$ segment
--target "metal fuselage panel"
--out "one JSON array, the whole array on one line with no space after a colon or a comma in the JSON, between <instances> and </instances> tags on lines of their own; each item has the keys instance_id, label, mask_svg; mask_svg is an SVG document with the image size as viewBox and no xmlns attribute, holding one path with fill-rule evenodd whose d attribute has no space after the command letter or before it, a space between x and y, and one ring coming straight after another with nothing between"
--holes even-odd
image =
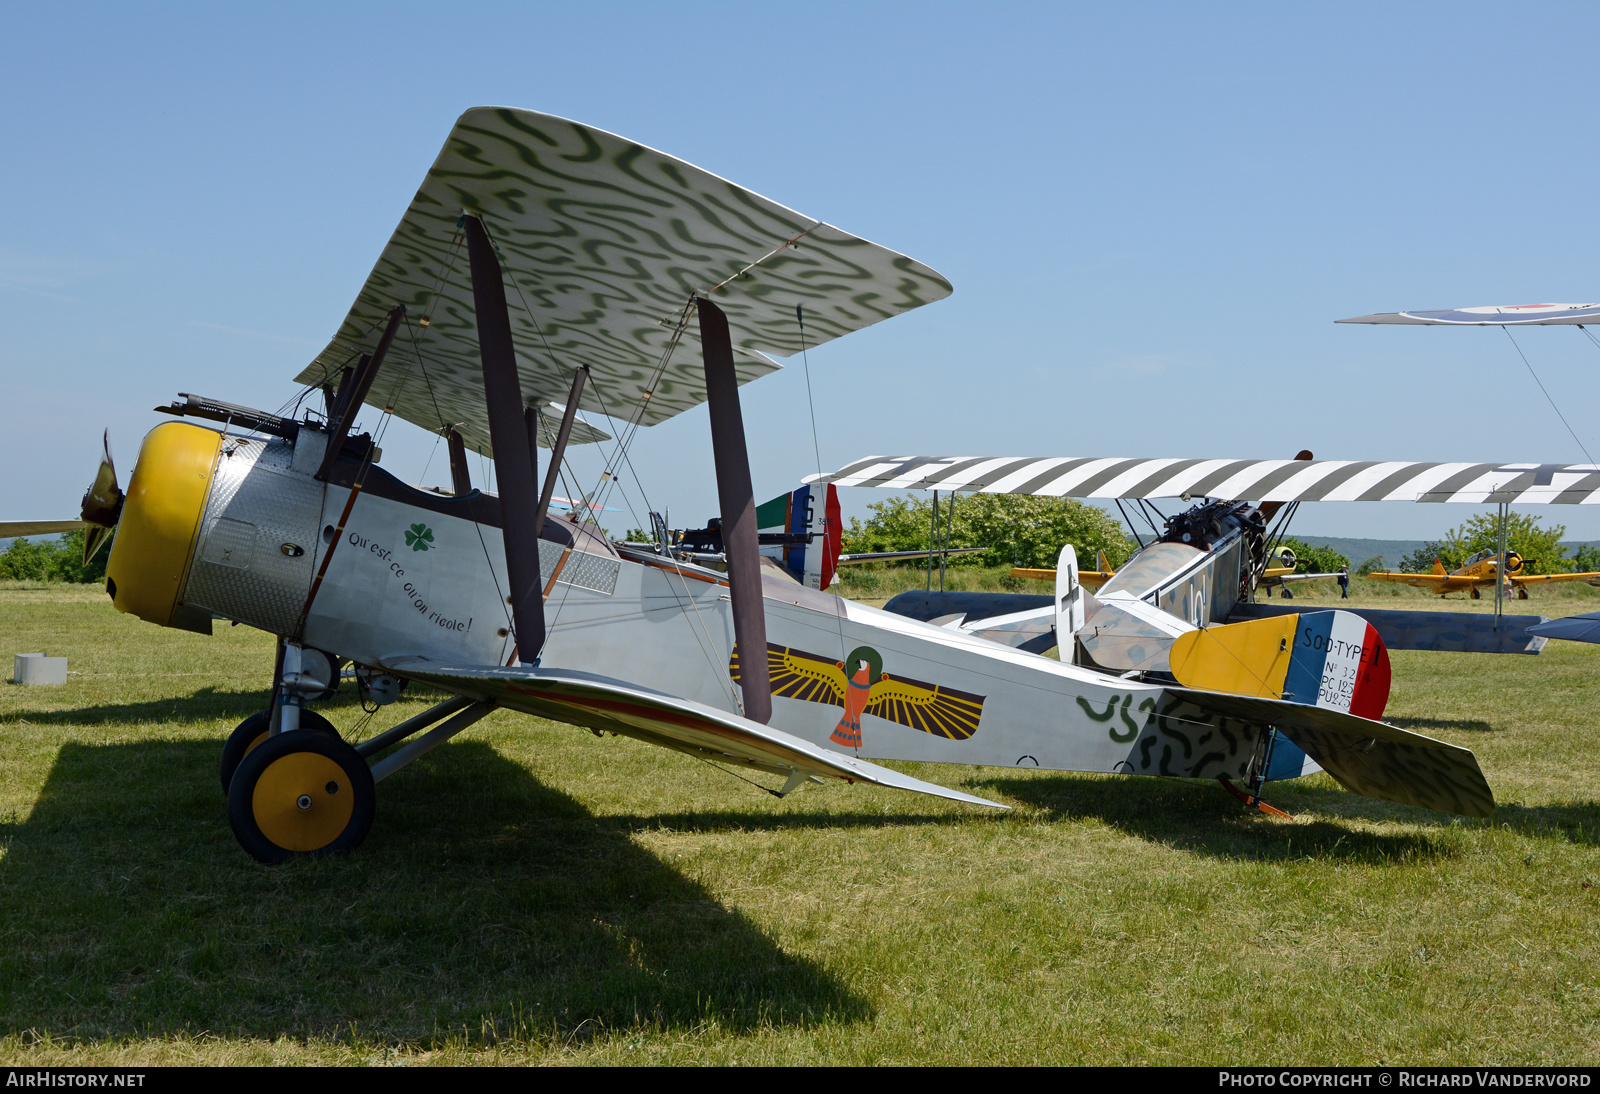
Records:
<instances>
[{"instance_id":1,"label":"metal fuselage panel","mask_svg":"<svg viewBox=\"0 0 1600 1094\"><path fill-rule=\"evenodd\" d=\"M184 603L279 635L292 634L309 591L315 569L324 486L294 463L295 448L279 438L247 438L225 435L202 520L194 557L182 597Z\"/></svg>"},{"instance_id":2,"label":"metal fuselage panel","mask_svg":"<svg viewBox=\"0 0 1600 1094\"><path fill-rule=\"evenodd\" d=\"M500 529L434 513L395 500L359 495L336 545L333 538L351 491L330 486L319 509L318 560L331 549L333 555L306 620L305 643L369 665L400 656L424 656L459 663L504 665L512 645L503 548Z\"/></svg>"}]
</instances>

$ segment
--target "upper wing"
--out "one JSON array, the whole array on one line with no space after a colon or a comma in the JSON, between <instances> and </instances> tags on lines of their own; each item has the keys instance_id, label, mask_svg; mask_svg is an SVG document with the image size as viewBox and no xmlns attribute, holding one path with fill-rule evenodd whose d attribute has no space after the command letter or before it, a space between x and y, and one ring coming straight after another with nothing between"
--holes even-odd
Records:
<instances>
[{"instance_id":1,"label":"upper wing","mask_svg":"<svg viewBox=\"0 0 1600 1094\"><path fill-rule=\"evenodd\" d=\"M1547 303L1509 306L1487 306L1456 309L1381 313L1338 320L1335 323L1358 324L1519 326L1528 325L1574 325L1600 322L1600 304L1558 304Z\"/></svg>"},{"instance_id":2,"label":"upper wing","mask_svg":"<svg viewBox=\"0 0 1600 1094\"><path fill-rule=\"evenodd\" d=\"M538 445L545 448L555 448L564 407L550 403L537 407L535 440ZM579 414L575 414L568 440L568 445L576 445L599 442L611 439L610 435L587 421Z\"/></svg>"},{"instance_id":3,"label":"upper wing","mask_svg":"<svg viewBox=\"0 0 1600 1094\"><path fill-rule=\"evenodd\" d=\"M368 400L432 431L453 424L470 448L490 452L471 281L459 223L464 212L480 216L495 242L504 274L523 395L531 403L565 401L575 365L591 371L579 408L653 424L705 401L704 379L690 297L709 294L728 316L741 384L780 367L764 353L785 356L949 295L950 283L921 263L812 219L682 161L613 134L553 116L511 109L475 108L461 116L332 342L296 379L322 385L375 346L389 309L405 304L410 326L397 340Z\"/></svg>"},{"instance_id":4,"label":"upper wing","mask_svg":"<svg viewBox=\"0 0 1600 1094\"><path fill-rule=\"evenodd\" d=\"M860 460L832 473L810 477L804 481L902 489L964 491L1113 499L1203 497L1278 502L1305 501L1379 501L1600 504L1600 464L1468 463L1194 459L878 456Z\"/></svg>"},{"instance_id":5,"label":"upper wing","mask_svg":"<svg viewBox=\"0 0 1600 1094\"><path fill-rule=\"evenodd\" d=\"M612 679L576 671L486 666L454 666L421 658L395 660L383 666L402 675L460 693L484 696L512 709L597 730L610 731L719 762L784 773L802 773L895 787L973 804L1007 808L990 801L932 784L817 746L792 735L715 708Z\"/></svg>"},{"instance_id":6,"label":"upper wing","mask_svg":"<svg viewBox=\"0 0 1600 1094\"><path fill-rule=\"evenodd\" d=\"M924 732L954 740L967 740L978 729L985 697L918 681L885 675L871 689L864 712Z\"/></svg>"}]
</instances>

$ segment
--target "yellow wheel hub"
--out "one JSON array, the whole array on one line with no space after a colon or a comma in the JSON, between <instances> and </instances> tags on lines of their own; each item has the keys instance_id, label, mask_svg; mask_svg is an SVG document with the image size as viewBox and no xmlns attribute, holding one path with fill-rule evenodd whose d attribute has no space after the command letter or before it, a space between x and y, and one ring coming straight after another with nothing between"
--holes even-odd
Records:
<instances>
[{"instance_id":1,"label":"yellow wheel hub","mask_svg":"<svg viewBox=\"0 0 1600 1094\"><path fill-rule=\"evenodd\" d=\"M307 852L319 850L335 841L349 824L354 810L355 798L349 778L341 766L332 759L314 752L293 752L271 763L258 778L252 796L252 813L261 833L278 846L290 851Z\"/></svg>"}]
</instances>

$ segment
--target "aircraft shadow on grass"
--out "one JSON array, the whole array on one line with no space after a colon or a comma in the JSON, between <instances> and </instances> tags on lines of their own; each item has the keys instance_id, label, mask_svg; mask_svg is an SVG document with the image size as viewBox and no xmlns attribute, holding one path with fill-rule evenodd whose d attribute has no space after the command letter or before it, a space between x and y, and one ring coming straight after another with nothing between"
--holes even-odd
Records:
<instances>
[{"instance_id":1,"label":"aircraft shadow on grass","mask_svg":"<svg viewBox=\"0 0 1600 1094\"><path fill-rule=\"evenodd\" d=\"M233 719L241 720L267 706L268 681L258 688L224 690L209 686L200 688L188 696L174 696L152 701L84 706L71 709L16 710L6 714L7 721L25 721L38 725L132 725L159 722L188 724L193 722ZM331 699L314 703L311 708L323 713L361 705L353 688L346 687ZM436 700L444 695L430 688L407 688L406 699Z\"/></svg>"},{"instance_id":2,"label":"aircraft shadow on grass","mask_svg":"<svg viewBox=\"0 0 1600 1094\"><path fill-rule=\"evenodd\" d=\"M1052 820L1098 819L1129 836L1219 858L1285 861L1309 858L1346 862L1428 861L1452 857L1455 851L1426 833L1373 833L1346 827L1333 820L1286 824L1247 810L1218 786L1157 778L1043 775L995 778L980 784L1043 811ZM1368 819L1395 817L1433 826L1450 824L1451 818L1436 812L1359 797L1335 788L1278 783L1267 783L1266 800L1287 810L1310 809Z\"/></svg>"},{"instance_id":3,"label":"aircraft shadow on grass","mask_svg":"<svg viewBox=\"0 0 1600 1094\"><path fill-rule=\"evenodd\" d=\"M384 785L378 822L360 852L266 869L239 854L218 796L215 743L182 741L63 746L30 815L0 829L0 1029L89 1037L187 1033L268 1038L355 1036L377 1042L426 1042L451 1033L475 1042L510 1035L575 1039L620 1026L690 1028L713 1022L730 1029L870 1018L871 1006L818 964L786 953L745 916L722 905L707 888L636 845L629 833L662 818L598 816L479 742L455 742ZM694 827L717 826L714 815L673 818Z\"/></svg>"},{"instance_id":4,"label":"aircraft shadow on grass","mask_svg":"<svg viewBox=\"0 0 1600 1094\"><path fill-rule=\"evenodd\" d=\"M1568 841L1589 846L1600 846L1600 802L1593 801L1533 806L1503 803L1497 806L1492 823L1516 832L1521 835L1542 838L1560 837Z\"/></svg>"},{"instance_id":5,"label":"aircraft shadow on grass","mask_svg":"<svg viewBox=\"0 0 1600 1094\"><path fill-rule=\"evenodd\" d=\"M1427 735L1433 735L1433 731L1495 732L1495 727L1488 722L1478 719L1450 719L1419 717L1392 717L1386 719L1388 724Z\"/></svg>"}]
</instances>

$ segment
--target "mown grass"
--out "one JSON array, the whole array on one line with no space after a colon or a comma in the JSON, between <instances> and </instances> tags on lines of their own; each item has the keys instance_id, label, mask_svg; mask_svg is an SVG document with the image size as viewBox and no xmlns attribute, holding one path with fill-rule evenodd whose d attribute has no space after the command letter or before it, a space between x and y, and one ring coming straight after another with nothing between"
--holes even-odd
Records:
<instances>
[{"instance_id":1,"label":"mown grass","mask_svg":"<svg viewBox=\"0 0 1600 1094\"><path fill-rule=\"evenodd\" d=\"M908 771L1012 804L1007 815L867 787L813 787L780 802L711 766L627 741L502 713L381 785L378 820L366 845L350 857L264 869L238 850L226 825L215 765L222 736L263 701L271 640L240 627L207 638L154 628L113 612L98 589L0 587L7 651L67 654L72 672L65 688L0 687L0 1060L10 1064L558 1062L601 1063L1592 1063L1599 1029L1600 765L1591 740L1600 648L1555 642L1541 657L1396 653L1391 719L1475 749L1502 805L1491 821L1465 820L1348 795L1323 776L1276 785L1270 797L1296 819L1250 815L1214 786L1168 781L906 764ZM1593 608L1588 595L1536 596L1515 608L1555 615ZM324 709L347 733L364 734L359 707L339 701ZM424 706L418 694L385 711L386 724Z\"/></svg>"}]
</instances>

